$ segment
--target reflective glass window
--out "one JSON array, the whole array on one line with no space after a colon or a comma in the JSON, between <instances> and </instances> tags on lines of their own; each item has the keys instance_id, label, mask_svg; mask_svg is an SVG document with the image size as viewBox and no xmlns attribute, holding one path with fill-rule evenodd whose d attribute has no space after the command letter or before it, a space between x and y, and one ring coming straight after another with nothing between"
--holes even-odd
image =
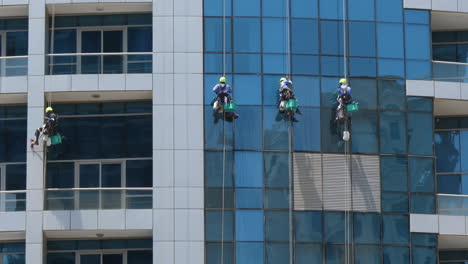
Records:
<instances>
[{"instance_id":1,"label":"reflective glass window","mask_svg":"<svg viewBox=\"0 0 468 264\"><path fill-rule=\"evenodd\" d=\"M417 10L411 9L407 9L403 12L405 12L405 23L427 24L429 24L429 12L425 10Z\"/></svg>"},{"instance_id":2,"label":"reflective glass window","mask_svg":"<svg viewBox=\"0 0 468 264\"><path fill-rule=\"evenodd\" d=\"M460 135L460 131L448 131L444 132L439 132L435 133L435 149L437 157L437 172L460 172L461 168L461 162Z\"/></svg>"},{"instance_id":3,"label":"reflective glass window","mask_svg":"<svg viewBox=\"0 0 468 264\"><path fill-rule=\"evenodd\" d=\"M418 79L416 80L422 79L427 80L431 78L431 63L429 60L425 61L411 60L406 60L406 71L407 79ZM417 45L421 45L423 44L419 44Z\"/></svg>"},{"instance_id":4,"label":"reflective glass window","mask_svg":"<svg viewBox=\"0 0 468 264\"><path fill-rule=\"evenodd\" d=\"M262 56L263 60L263 71L264 73L275 74L283 74L288 71L286 71L287 65L289 59L288 56L279 54L265 54Z\"/></svg>"},{"instance_id":5,"label":"reflective glass window","mask_svg":"<svg viewBox=\"0 0 468 264\"><path fill-rule=\"evenodd\" d=\"M234 215L233 211L229 210L224 210L224 226L222 223L222 210L210 210L205 212L205 235L207 241L221 241L223 226L224 228L224 240L229 241L234 239Z\"/></svg>"},{"instance_id":6,"label":"reflective glass window","mask_svg":"<svg viewBox=\"0 0 468 264\"><path fill-rule=\"evenodd\" d=\"M344 152L344 142L342 138L343 136L343 126L339 125L335 121L336 114L335 110L322 108L321 111L321 122L320 126L321 130L321 150L324 152Z\"/></svg>"},{"instance_id":7,"label":"reflective glass window","mask_svg":"<svg viewBox=\"0 0 468 264\"><path fill-rule=\"evenodd\" d=\"M223 151L205 151L205 185L208 187L223 187L222 183L223 181L222 177L223 173ZM224 176L225 174L224 187L233 187L233 155L231 151L227 151L225 154L225 163L224 170L225 168Z\"/></svg>"},{"instance_id":8,"label":"reflective glass window","mask_svg":"<svg viewBox=\"0 0 468 264\"><path fill-rule=\"evenodd\" d=\"M234 264L233 260L234 258L234 247L233 243L228 243L226 242L222 244L220 243L207 243L206 246L206 264L218 264L222 262L226 264ZM223 258L223 261L220 260Z\"/></svg>"},{"instance_id":9,"label":"reflective glass window","mask_svg":"<svg viewBox=\"0 0 468 264\"><path fill-rule=\"evenodd\" d=\"M406 43L405 47L406 53L406 57L409 59L415 59L430 60L430 31L429 26L425 25L420 25L406 24L405 27L405 33Z\"/></svg>"},{"instance_id":10,"label":"reflective glass window","mask_svg":"<svg viewBox=\"0 0 468 264\"><path fill-rule=\"evenodd\" d=\"M321 31L320 29L321 37L321 54L326 55L343 55L343 27L342 22L338 21L329 21L323 20L320 21ZM337 0L321 0L320 3L324 2L327 3L331 3Z\"/></svg>"},{"instance_id":11,"label":"reflective glass window","mask_svg":"<svg viewBox=\"0 0 468 264\"><path fill-rule=\"evenodd\" d=\"M437 246L437 243L438 239L436 234L422 233L412 233L412 245L419 246Z\"/></svg>"},{"instance_id":12,"label":"reflective glass window","mask_svg":"<svg viewBox=\"0 0 468 264\"><path fill-rule=\"evenodd\" d=\"M319 50L318 39L318 24L317 20L301 19L293 19L291 22L292 32L291 41L292 49L292 53L299 54L318 54Z\"/></svg>"},{"instance_id":13,"label":"reflective glass window","mask_svg":"<svg viewBox=\"0 0 468 264\"><path fill-rule=\"evenodd\" d=\"M381 164L382 186L382 190L387 191L408 191L407 165L407 157L385 156L381 156Z\"/></svg>"},{"instance_id":14,"label":"reflective glass window","mask_svg":"<svg viewBox=\"0 0 468 264\"><path fill-rule=\"evenodd\" d=\"M433 158L423 158L409 157L409 168L411 187L411 192L434 192L434 177Z\"/></svg>"},{"instance_id":15,"label":"reflective glass window","mask_svg":"<svg viewBox=\"0 0 468 264\"><path fill-rule=\"evenodd\" d=\"M343 63L343 59L340 57L325 56L321 56L321 75L326 76L340 76L343 74L344 70Z\"/></svg>"},{"instance_id":16,"label":"reflective glass window","mask_svg":"<svg viewBox=\"0 0 468 264\"><path fill-rule=\"evenodd\" d=\"M102 176L101 182L101 186L104 187L121 187L122 185L121 168L121 164L102 164L101 167L101 178Z\"/></svg>"},{"instance_id":17,"label":"reflective glass window","mask_svg":"<svg viewBox=\"0 0 468 264\"><path fill-rule=\"evenodd\" d=\"M464 172L468 172L468 131L464 130L465 131L460 131L460 140L461 158L461 171Z\"/></svg>"},{"instance_id":18,"label":"reflective glass window","mask_svg":"<svg viewBox=\"0 0 468 264\"><path fill-rule=\"evenodd\" d=\"M25 264L25 254L10 254L6 255L3 255L2 258L2 264Z\"/></svg>"},{"instance_id":19,"label":"reflective glass window","mask_svg":"<svg viewBox=\"0 0 468 264\"><path fill-rule=\"evenodd\" d=\"M234 34L234 52L260 52L260 37L258 33L260 30L260 19L254 18L234 18L233 28Z\"/></svg>"},{"instance_id":20,"label":"reflective glass window","mask_svg":"<svg viewBox=\"0 0 468 264\"><path fill-rule=\"evenodd\" d=\"M405 264L409 264L410 262L410 257L409 248L405 247L384 247L384 264L390 264L394 263Z\"/></svg>"},{"instance_id":21,"label":"reflective glass window","mask_svg":"<svg viewBox=\"0 0 468 264\"><path fill-rule=\"evenodd\" d=\"M288 130L289 123L286 115L280 113L276 107L264 107L264 129L263 133L264 137L264 149L281 149L285 150L288 149L288 142L289 134Z\"/></svg>"},{"instance_id":22,"label":"reflective glass window","mask_svg":"<svg viewBox=\"0 0 468 264\"><path fill-rule=\"evenodd\" d=\"M322 212L316 211L318 212L312 211L296 211L294 215L295 223L294 221L295 233L295 238L296 242L322 242Z\"/></svg>"},{"instance_id":23,"label":"reflective glass window","mask_svg":"<svg viewBox=\"0 0 468 264\"><path fill-rule=\"evenodd\" d=\"M393 78L398 78L405 79L405 65L404 60L398 59L378 59L378 77Z\"/></svg>"},{"instance_id":24,"label":"reflective glass window","mask_svg":"<svg viewBox=\"0 0 468 264\"><path fill-rule=\"evenodd\" d=\"M232 16L232 10L231 8L232 4L232 0L221 1L217 0L205 0L204 3L204 16L220 16L220 14L226 13L226 16Z\"/></svg>"},{"instance_id":25,"label":"reflective glass window","mask_svg":"<svg viewBox=\"0 0 468 264\"><path fill-rule=\"evenodd\" d=\"M366 79L360 79L354 78L350 80L350 86L355 89L352 89L352 94L354 98L359 101L359 107L367 109L377 109L377 84L376 80Z\"/></svg>"},{"instance_id":26,"label":"reflective glass window","mask_svg":"<svg viewBox=\"0 0 468 264\"><path fill-rule=\"evenodd\" d=\"M374 0L350 0L348 3L348 19L351 20L366 20L371 21L375 20L375 11Z\"/></svg>"},{"instance_id":27,"label":"reflective glass window","mask_svg":"<svg viewBox=\"0 0 468 264\"><path fill-rule=\"evenodd\" d=\"M343 15L343 10L342 1L340 0L320 0L319 4L320 10L320 17L323 19L342 19Z\"/></svg>"},{"instance_id":28,"label":"reflective glass window","mask_svg":"<svg viewBox=\"0 0 468 264\"><path fill-rule=\"evenodd\" d=\"M239 264L253 264L264 263L264 244L262 243L238 243L240 242L236 243L236 263Z\"/></svg>"},{"instance_id":29,"label":"reflective glass window","mask_svg":"<svg viewBox=\"0 0 468 264\"><path fill-rule=\"evenodd\" d=\"M338 87L337 78L327 77L322 77L321 80L321 106L324 107L332 107L334 108L338 105L337 101Z\"/></svg>"},{"instance_id":30,"label":"reflective glass window","mask_svg":"<svg viewBox=\"0 0 468 264\"><path fill-rule=\"evenodd\" d=\"M435 196L433 195L417 194L412 194L411 197L411 213L422 214L435 214Z\"/></svg>"},{"instance_id":31,"label":"reflective glass window","mask_svg":"<svg viewBox=\"0 0 468 264\"><path fill-rule=\"evenodd\" d=\"M128 29L128 35L127 39L128 43L128 52L151 52L152 50L152 27L131 27L129 28Z\"/></svg>"},{"instance_id":32,"label":"reflective glass window","mask_svg":"<svg viewBox=\"0 0 468 264\"><path fill-rule=\"evenodd\" d=\"M279 81L282 76L278 75L264 75L263 78L263 104L266 105L273 106L277 107L278 101L278 95ZM300 83L298 84L296 79L294 77L293 79L294 84L293 82L294 88L292 89L302 89L297 87ZM294 92L297 94L298 90Z\"/></svg>"},{"instance_id":33,"label":"reflective glass window","mask_svg":"<svg viewBox=\"0 0 468 264\"><path fill-rule=\"evenodd\" d=\"M376 59L372 58L350 58L349 62L351 67L350 68L350 73L349 71L350 76L357 77L376 77L377 72L376 69Z\"/></svg>"},{"instance_id":34,"label":"reflective glass window","mask_svg":"<svg viewBox=\"0 0 468 264\"><path fill-rule=\"evenodd\" d=\"M205 190L205 207L208 208L215 209L230 208L234 208L234 190L230 188L208 188L206 189ZM224 202L223 200L223 191L224 192ZM241 199L246 197L239 197ZM236 193L236 199L238 198Z\"/></svg>"},{"instance_id":35,"label":"reflective glass window","mask_svg":"<svg viewBox=\"0 0 468 264\"><path fill-rule=\"evenodd\" d=\"M322 263L322 245L320 244L295 244L295 263L298 264L321 263Z\"/></svg>"},{"instance_id":36,"label":"reflective glass window","mask_svg":"<svg viewBox=\"0 0 468 264\"><path fill-rule=\"evenodd\" d=\"M383 215L383 244L401 245L405 245L409 243L409 217L406 215Z\"/></svg>"},{"instance_id":37,"label":"reflective glass window","mask_svg":"<svg viewBox=\"0 0 468 264\"><path fill-rule=\"evenodd\" d=\"M346 260L345 253L345 249L343 245L335 245L327 244L326 247L326 263L329 264L340 264L345 263L345 258Z\"/></svg>"},{"instance_id":38,"label":"reflective glass window","mask_svg":"<svg viewBox=\"0 0 468 264\"><path fill-rule=\"evenodd\" d=\"M457 62L457 45L433 45L432 48L433 56L433 60L440 61L448 61Z\"/></svg>"},{"instance_id":39,"label":"reflective glass window","mask_svg":"<svg viewBox=\"0 0 468 264\"><path fill-rule=\"evenodd\" d=\"M378 80L379 94L379 108L383 110L399 110L403 111L407 108L405 102L406 96L405 81L401 80Z\"/></svg>"},{"instance_id":40,"label":"reflective glass window","mask_svg":"<svg viewBox=\"0 0 468 264\"><path fill-rule=\"evenodd\" d=\"M240 106L236 111L241 117L236 120L235 131L235 145L236 149L261 149L262 145L262 116L261 107L257 106Z\"/></svg>"},{"instance_id":41,"label":"reflective glass window","mask_svg":"<svg viewBox=\"0 0 468 264\"><path fill-rule=\"evenodd\" d=\"M408 194L406 193L386 192L382 192L382 211L385 212L405 213L409 212L409 203Z\"/></svg>"},{"instance_id":42,"label":"reflective glass window","mask_svg":"<svg viewBox=\"0 0 468 264\"><path fill-rule=\"evenodd\" d=\"M418 111L431 112L432 114L433 108L433 103L432 98L428 97L407 97L408 110L413 111Z\"/></svg>"},{"instance_id":43,"label":"reflective glass window","mask_svg":"<svg viewBox=\"0 0 468 264\"><path fill-rule=\"evenodd\" d=\"M383 0L378 0L376 1L377 9L377 20L379 21L392 22L402 22L403 18L403 0L395 0L391 1Z\"/></svg>"},{"instance_id":44,"label":"reflective glass window","mask_svg":"<svg viewBox=\"0 0 468 264\"><path fill-rule=\"evenodd\" d=\"M289 215L288 211L265 211L265 241L289 241Z\"/></svg>"},{"instance_id":45,"label":"reflective glass window","mask_svg":"<svg viewBox=\"0 0 468 264\"><path fill-rule=\"evenodd\" d=\"M287 15L286 8L287 4L286 0L262 0L262 13L263 17L286 17Z\"/></svg>"},{"instance_id":46,"label":"reflective glass window","mask_svg":"<svg viewBox=\"0 0 468 264\"><path fill-rule=\"evenodd\" d=\"M259 54L234 54L234 72L237 73L256 73L260 71L261 64L260 59L261 59Z\"/></svg>"},{"instance_id":47,"label":"reflective glass window","mask_svg":"<svg viewBox=\"0 0 468 264\"><path fill-rule=\"evenodd\" d=\"M47 163L47 188L74 188L74 163L70 162L63 162L65 163L59 162L61 163Z\"/></svg>"},{"instance_id":48,"label":"reflective glass window","mask_svg":"<svg viewBox=\"0 0 468 264\"><path fill-rule=\"evenodd\" d=\"M265 152L264 157L265 187L283 187L287 188L289 185L289 161L288 163L289 156L288 152Z\"/></svg>"},{"instance_id":49,"label":"reflective glass window","mask_svg":"<svg viewBox=\"0 0 468 264\"><path fill-rule=\"evenodd\" d=\"M210 149L223 149L225 144L227 149L232 148L233 138L233 128L231 122L224 122L213 110L212 106L205 106L205 148Z\"/></svg>"},{"instance_id":50,"label":"reflective glass window","mask_svg":"<svg viewBox=\"0 0 468 264\"><path fill-rule=\"evenodd\" d=\"M291 3L291 13L292 17L311 18L317 18L318 16L318 0L292 0Z\"/></svg>"},{"instance_id":51,"label":"reflective glass window","mask_svg":"<svg viewBox=\"0 0 468 264\"><path fill-rule=\"evenodd\" d=\"M26 133L27 125L27 120L6 120L2 122L4 126L3 129L0 124L0 133L3 133L1 140L3 140L2 145L4 144L4 149L5 161L10 162L22 162L26 161L26 150L23 143L25 138L27 138L27 131Z\"/></svg>"},{"instance_id":52,"label":"reflective glass window","mask_svg":"<svg viewBox=\"0 0 468 264\"><path fill-rule=\"evenodd\" d=\"M149 264L153 263L153 261L152 250L139 250L137 251L128 251L127 256L127 263L142 264Z\"/></svg>"},{"instance_id":53,"label":"reflective glass window","mask_svg":"<svg viewBox=\"0 0 468 264\"><path fill-rule=\"evenodd\" d=\"M349 22L349 42L350 56L375 57L376 55L375 30L375 23L367 22Z\"/></svg>"},{"instance_id":54,"label":"reflective glass window","mask_svg":"<svg viewBox=\"0 0 468 264\"><path fill-rule=\"evenodd\" d=\"M406 117L405 113L401 112L380 112L380 147L382 153L393 154L406 154Z\"/></svg>"},{"instance_id":55,"label":"reflective glass window","mask_svg":"<svg viewBox=\"0 0 468 264\"><path fill-rule=\"evenodd\" d=\"M6 56L16 56L27 55L28 53L28 32L7 32L6 37Z\"/></svg>"},{"instance_id":56,"label":"reflective glass window","mask_svg":"<svg viewBox=\"0 0 468 264\"><path fill-rule=\"evenodd\" d=\"M312 151L320 151L320 109L316 108L301 108L302 115L300 116L297 115L296 118L301 121L295 124L294 135L294 139L293 141L295 150Z\"/></svg>"},{"instance_id":57,"label":"reflective glass window","mask_svg":"<svg viewBox=\"0 0 468 264\"><path fill-rule=\"evenodd\" d=\"M355 246L355 264L370 264L381 263L381 247L379 246L367 246L357 245L359 246Z\"/></svg>"},{"instance_id":58,"label":"reflective glass window","mask_svg":"<svg viewBox=\"0 0 468 264\"><path fill-rule=\"evenodd\" d=\"M287 189L266 189L264 192L264 207L270 209L288 209L289 207L289 190Z\"/></svg>"},{"instance_id":59,"label":"reflective glass window","mask_svg":"<svg viewBox=\"0 0 468 264\"><path fill-rule=\"evenodd\" d=\"M223 23L223 18L215 18L205 17L205 37L204 45L205 43L204 52L222 52L224 49L224 37L226 37L226 52L231 52L231 45L232 41L231 36L231 18L226 18L225 21L226 24L224 28ZM226 30L226 34L224 36L224 30Z\"/></svg>"},{"instance_id":60,"label":"reflective glass window","mask_svg":"<svg viewBox=\"0 0 468 264\"><path fill-rule=\"evenodd\" d=\"M325 228L324 230L325 234L325 241L333 243L343 243L345 238L345 231L344 233L345 225L345 217L344 213L338 212L324 212L325 216L324 220ZM352 227L352 216L350 216L349 223L349 227Z\"/></svg>"},{"instance_id":61,"label":"reflective glass window","mask_svg":"<svg viewBox=\"0 0 468 264\"><path fill-rule=\"evenodd\" d=\"M260 0L235 0L233 8L234 16L260 16Z\"/></svg>"},{"instance_id":62,"label":"reflective glass window","mask_svg":"<svg viewBox=\"0 0 468 264\"><path fill-rule=\"evenodd\" d=\"M292 76L293 84L293 89L296 96L300 101L300 106L306 106L308 107L313 106L320 107L320 77L298 76Z\"/></svg>"},{"instance_id":63,"label":"reflective glass window","mask_svg":"<svg viewBox=\"0 0 468 264\"><path fill-rule=\"evenodd\" d=\"M433 155L433 117L432 113L408 113L408 148L409 154L418 155Z\"/></svg>"},{"instance_id":64,"label":"reflective glass window","mask_svg":"<svg viewBox=\"0 0 468 264\"><path fill-rule=\"evenodd\" d=\"M292 55L292 70L293 74L312 75L318 75L319 73L319 57L317 56L303 55Z\"/></svg>"},{"instance_id":65,"label":"reflective glass window","mask_svg":"<svg viewBox=\"0 0 468 264\"><path fill-rule=\"evenodd\" d=\"M235 151L235 172L236 174L235 178L236 187L262 187L263 181L262 158L262 152Z\"/></svg>"},{"instance_id":66,"label":"reflective glass window","mask_svg":"<svg viewBox=\"0 0 468 264\"><path fill-rule=\"evenodd\" d=\"M6 191L15 190L25 190L26 188L26 165L24 164L19 164L15 165L6 165L6 170L5 189Z\"/></svg>"},{"instance_id":67,"label":"reflective glass window","mask_svg":"<svg viewBox=\"0 0 468 264\"><path fill-rule=\"evenodd\" d=\"M236 240L241 241L263 241L263 211L259 210L237 210L235 214L236 216L236 228L235 226L236 234Z\"/></svg>"},{"instance_id":68,"label":"reflective glass window","mask_svg":"<svg viewBox=\"0 0 468 264\"><path fill-rule=\"evenodd\" d=\"M381 219L380 215L376 214L364 213L355 213L354 216L354 239L355 243L372 244L380 244L381 224Z\"/></svg>"},{"instance_id":69,"label":"reflective glass window","mask_svg":"<svg viewBox=\"0 0 468 264\"><path fill-rule=\"evenodd\" d=\"M204 71L207 73L217 73L222 74L223 72L224 61L223 58L223 54L214 54L206 53L204 56L205 60L204 67ZM225 58L226 60L226 72L232 72L232 54L226 54ZM205 83L205 85L213 86L218 82L211 82L209 83ZM207 77L205 74L205 78ZM220 77L218 75L218 77L216 79ZM228 78L231 79L233 78Z\"/></svg>"},{"instance_id":70,"label":"reflective glass window","mask_svg":"<svg viewBox=\"0 0 468 264\"><path fill-rule=\"evenodd\" d=\"M276 243L267 243L266 246L266 263L269 264L283 264L288 262L289 260L289 244L283 243L282 244Z\"/></svg>"},{"instance_id":71,"label":"reflective glass window","mask_svg":"<svg viewBox=\"0 0 468 264\"><path fill-rule=\"evenodd\" d=\"M404 58L403 31L403 27L401 24L387 23L377 23L377 31L378 53L379 57L394 58Z\"/></svg>"},{"instance_id":72,"label":"reflective glass window","mask_svg":"<svg viewBox=\"0 0 468 264\"><path fill-rule=\"evenodd\" d=\"M377 112L373 111L366 110L362 110L353 114L352 119L351 133L353 138L352 151L358 153L378 153L378 116Z\"/></svg>"},{"instance_id":73,"label":"reflective glass window","mask_svg":"<svg viewBox=\"0 0 468 264\"><path fill-rule=\"evenodd\" d=\"M285 40L281 40L286 36L278 35L278 32L284 32L289 24L287 24L285 19L281 18L263 18L263 32L262 30L263 37L263 52L268 53L288 53L286 46ZM258 35L258 31L256 34Z\"/></svg>"},{"instance_id":74,"label":"reflective glass window","mask_svg":"<svg viewBox=\"0 0 468 264\"><path fill-rule=\"evenodd\" d=\"M259 188L236 188L236 208L245 209L250 209L263 208L263 190Z\"/></svg>"},{"instance_id":75,"label":"reflective glass window","mask_svg":"<svg viewBox=\"0 0 468 264\"><path fill-rule=\"evenodd\" d=\"M80 173L79 182L79 187L82 188L96 188L100 187L100 165L98 164L80 164L79 167L79 175Z\"/></svg>"},{"instance_id":76,"label":"reflective glass window","mask_svg":"<svg viewBox=\"0 0 468 264\"><path fill-rule=\"evenodd\" d=\"M75 264L75 253L73 252L64 252L62 253L48 253L47 256L47 264Z\"/></svg>"},{"instance_id":77,"label":"reflective glass window","mask_svg":"<svg viewBox=\"0 0 468 264\"><path fill-rule=\"evenodd\" d=\"M413 247L412 250L412 257L413 263L437 263L437 252L436 248Z\"/></svg>"},{"instance_id":78,"label":"reflective glass window","mask_svg":"<svg viewBox=\"0 0 468 264\"><path fill-rule=\"evenodd\" d=\"M128 160L126 163L126 187L153 187L152 181L153 179L152 168L153 160Z\"/></svg>"},{"instance_id":79,"label":"reflective glass window","mask_svg":"<svg viewBox=\"0 0 468 264\"><path fill-rule=\"evenodd\" d=\"M233 87L235 87L234 95L236 103L240 105L262 105L262 95L261 97L262 90L261 81L261 77L257 75L243 75L236 74L234 77L234 82Z\"/></svg>"}]
</instances>

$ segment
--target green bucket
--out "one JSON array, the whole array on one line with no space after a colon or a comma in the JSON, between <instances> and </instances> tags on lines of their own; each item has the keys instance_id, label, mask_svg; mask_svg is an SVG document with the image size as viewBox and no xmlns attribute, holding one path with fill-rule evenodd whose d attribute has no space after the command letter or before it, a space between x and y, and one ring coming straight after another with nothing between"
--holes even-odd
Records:
<instances>
[{"instance_id":1,"label":"green bucket","mask_svg":"<svg viewBox=\"0 0 468 264\"><path fill-rule=\"evenodd\" d=\"M62 138L60 134L56 134L56 135L50 137L51 141L52 146L53 145L60 144L62 143Z\"/></svg>"},{"instance_id":2,"label":"green bucket","mask_svg":"<svg viewBox=\"0 0 468 264\"><path fill-rule=\"evenodd\" d=\"M298 104L296 100L295 99L291 99L287 102L286 107L286 109L289 110L293 110L298 108Z\"/></svg>"},{"instance_id":3,"label":"green bucket","mask_svg":"<svg viewBox=\"0 0 468 264\"><path fill-rule=\"evenodd\" d=\"M351 103L347 105L347 111L350 112L357 112L359 110L358 107L358 103Z\"/></svg>"},{"instance_id":4,"label":"green bucket","mask_svg":"<svg viewBox=\"0 0 468 264\"><path fill-rule=\"evenodd\" d=\"M235 111L237 107L235 103L234 102L231 102L227 103L224 107L224 111L227 112L233 112Z\"/></svg>"}]
</instances>

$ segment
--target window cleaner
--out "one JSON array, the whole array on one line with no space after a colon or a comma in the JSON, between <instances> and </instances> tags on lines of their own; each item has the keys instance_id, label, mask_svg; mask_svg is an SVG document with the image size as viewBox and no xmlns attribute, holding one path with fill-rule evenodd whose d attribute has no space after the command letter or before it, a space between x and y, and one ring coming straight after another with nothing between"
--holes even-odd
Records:
<instances>
[{"instance_id":1,"label":"window cleaner","mask_svg":"<svg viewBox=\"0 0 468 264\"><path fill-rule=\"evenodd\" d=\"M352 100L351 92L351 88L346 78L344 78L339 81L338 93L337 97L338 105L336 112L336 121L345 121L346 125L345 129L343 133L343 141L349 141L350 137L350 134L347 123L351 120L351 116L348 114L350 113L358 111L358 103L353 101Z\"/></svg>"},{"instance_id":2,"label":"window cleaner","mask_svg":"<svg viewBox=\"0 0 468 264\"><path fill-rule=\"evenodd\" d=\"M290 120L294 122L298 122L299 121L295 118L294 113L300 114L301 115L302 114L300 110L296 99L294 94L292 90L292 82L289 78L285 77L284 77L280 79L279 94L279 111L280 113L284 113L286 112Z\"/></svg>"},{"instance_id":3,"label":"window cleaner","mask_svg":"<svg viewBox=\"0 0 468 264\"><path fill-rule=\"evenodd\" d=\"M57 132L58 128L58 116L54 113L53 108L49 106L45 111L45 123L40 127L36 129L35 134L35 139L31 139L31 149L35 145L39 145L39 138L42 133L42 138L44 142L46 142L47 146L58 144L60 144L62 139L60 134Z\"/></svg>"},{"instance_id":4,"label":"window cleaner","mask_svg":"<svg viewBox=\"0 0 468 264\"><path fill-rule=\"evenodd\" d=\"M214 86L213 91L216 95L213 104L213 109L216 114L222 114L224 113L227 119L232 119L232 118L236 119L240 116L235 113L236 108L236 104L233 102L232 95L233 90L231 86L226 83L226 77L222 76L219 80L219 83ZM216 122L219 118L216 118L215 121Z\"/></svg>"}]
</instances>

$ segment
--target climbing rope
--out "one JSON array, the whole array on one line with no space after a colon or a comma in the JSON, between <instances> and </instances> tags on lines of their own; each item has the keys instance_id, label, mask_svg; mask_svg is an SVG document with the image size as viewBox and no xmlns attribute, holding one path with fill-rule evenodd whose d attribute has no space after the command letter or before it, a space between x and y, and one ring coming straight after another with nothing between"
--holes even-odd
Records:
<instances>
[{"instance_id":1,"label":"climbing rope","mask_svg":"<svg viewBox=\"0 0 468 264\"><path fill-rule=\"evenodd\" d=\"M55 27L55 17L56 9L55 11L56 5L56 0L54 0L54 2L52 6L52 15L50 41L50 49L49 54L54 54ZM53 74L53 64L54 56L50 56L49 72L49 76Z\"/></svg>"},{"instance_id":2,"label":"climbing rope","mask_svg":"<svg viewBox=\"0 0 468 264\"><path fill-rule=\"evenodd\" d=\"M222 213L221 220L221 264L224 264L224 232L225 210L225 190L226 158L226 114L223 105L223 160L222 165L223 169L222 176L222 210L221 215ZM223 76L226 76L226 32L226 0L223 0Z\"/></svg>"}]
</instances>

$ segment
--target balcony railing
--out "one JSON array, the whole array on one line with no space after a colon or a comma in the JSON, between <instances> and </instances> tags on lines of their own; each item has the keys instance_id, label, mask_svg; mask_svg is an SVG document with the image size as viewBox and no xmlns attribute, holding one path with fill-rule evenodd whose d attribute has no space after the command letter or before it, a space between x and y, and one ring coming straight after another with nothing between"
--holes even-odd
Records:
<instances>
[{"instance_id":1,"label":"balcony railing","mask_svg":"<svg viewBox=\"0 0 468 264\"><path fill-rule=\"evenodd\" d=\"M2 77L15 76L26 76L28 73L28 56L3 56L5 57L0 57L0 76Z\"/></svg>"},{"instance_id":2,"label":"balcony railing","mask_svg":"<svg viewBox=\"0 0 468 264\"><path fill-rule=\"evenodd\" d=\"M0 191L0 212L8 212L21 211L25 211L26 207L26 191L22 190L24 191Z\"/></svg>"},{"instance_id":3,"label":"balcony railing","mask_svg":"<svg viewBox=\"0 0 468 264\"><path fill-rule=\"evenodd\" d=\"M48 73L52 75L69 74L102 74L145 73L152 73L152 52L119 52L117 53L68 53L48 54L49 69Z\"/></svg>"},{"instance_id":4,"label":"balcony railing","mask_svg":"<svg viewBox=\"0 0 468 264\"><path fill-rule=\"evenodd\" d=\"M87 210L110 209L151 209L153 193L152 188L72 188L66 189L63 188L59 189L47 189L46 192L45 206L46 210Z\"/></svg>"},{"instance_id":5,"label":"balcony railing","mask_svg":"<svg viewBox=\"0 0 468 264\"><path fill-rule=\"evenodd\" d=\"M438 194L437 196L438 210L438 214L447 215L457 215L468 216L468 195L462 195L442 194Z\"/></svg>"},{"instance_id":6,"label":"balcony railing","mask_svg":"<svg viewBox=\"0 0 468 264\"><path fill-rule=\"evenodd\" d=\"M468 63L463 63L443 61L433 61L433 80L439 81L456 82L468 82Z\"/></svg>"}]
</instances>

